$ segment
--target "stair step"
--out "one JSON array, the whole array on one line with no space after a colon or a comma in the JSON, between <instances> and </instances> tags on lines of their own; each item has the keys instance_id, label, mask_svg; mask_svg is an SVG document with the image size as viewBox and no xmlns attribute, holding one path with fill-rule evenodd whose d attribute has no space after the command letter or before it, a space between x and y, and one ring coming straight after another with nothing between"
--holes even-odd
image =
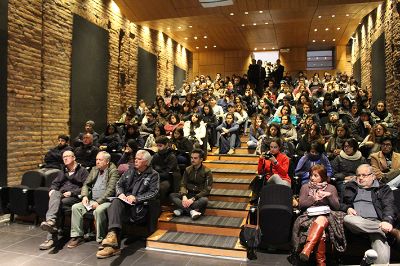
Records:
<instances>
[{"instance_id":1,"label":"stair step","mask_svg":"<svg viewBox=\"0 0 400 266\"><path fill-rule=\"evenodd\" d=\"M254 167L254 165L258 165L258 161L248 161L230 160L223 160L220 159L216 160L207 160L203 162L206 163L213 164L230 165L250 165Z\"/></svg>"},{"instance_id":2,"label":"stair step","mask_svg":"<svg viewBox=\"0 0 400 266\"><path fill-rule=\"evenodd\" d=\"M215 168L209 167L213 174L214 173L221 173L238 174L252 174L252 175L256 174L257 170L258 169L247 170L249 169L232 169L226 170L228 169Z\"/></svg>"},{"instance_id":3,"label":"stair step","mask_svg":"<svg viewBox=\"0 0 400 266\"><path fill-rule=\"evenodd\" d=\"M214 169L218 168L221 172L222 171L225 169L230 170L228 171L235 170L247 170L255 172L257 169L257 163L252 163L246 162L248 163L243 163L232 161L234 162L216 161L208 161L203 163L209 168Z\"/></svg>"},{"instance_id":4,"label":"stair step","mask_svg":"<svg viewBox=\"0 0 400 266\"><path fill-rule=\"evenodd\" d=\"M221 196L238 197L250 197L251 193L251 190L242 190L224 189L212 189L210 193L210 195L215 196Z\"/></svg>"},{"instance_id":5,"label":"stair step","mask_svg":"<svg viewBox=\"0 0 400 266\"><path fill-rule=\"evenodd\" d=\"M230 189L247 190L249 185L251 181L251 179L235 178L226 178L221 177L217 178L214 178L213 181L213 188L216 189Z\"/></svg>"},{"instance_id":6,"label":"stair step","mask_svg":"<svg viewBox=\"0 0 400 266\"><path fill-rule=\"evenodd\" d=\"M203 234L182 232L178 232L163 230L157 230L154 234L147 239L146 247L154 249L159 249L165 251L173 251L186 252L192 254L198 254L227 257L240 258L246 261L246 249L240 245L239 240L237 236L223 236L208 234Z\"/></svg>"},{"instance_id":7,"label":"stair step","mask_svg":"<svg viewBox=\"0 0 400 266\"><path fill-rule=\"evenodd\" d=\"M253 162L258 162L258 157L257 155L249 154L241 154L223 155L214 155L210 154L208 155L207 156L207 160L210 161L220 160L221 161L239 161L244 162L242 161Z\"/></svg>"},{"instance_id":8,"label":"stair step","mask_svg":"<svg viewBox=\"0 0 400 266\"><path fill-rule=\"evenodd\" d=\"M192 220L190 216L184 215L176 217L171 213L164 212L161 215L158 222L158 228L166 230L182 232L201 233L212 233L216 235L234 236L238 236L240 232L240 227L245 221L245 217L230 217L224 216L204 215L196 220Z\"/></svg>"},{"instance_id":9,"label":"stair step","mask_svg":"<svg viewBox=\"0 0 400 266\"><path fill-rule=\"evenodd\" d=\"M256 155L255 150L256 149L249 149L245 146L240 146L242 147L235 148L235 152L234 154L240 155L247 154ZM215 152L216 148L213 148L213 149L210 154L213 154L213 152ZM214 154L214 155L218 155L216 154ZM223 155L222 153L221 155Z\"/></svg>"},{"instance_id":10,"label":"stair step","mask_svg":"<svg viewBox=\"0 0 400 266\"><path fill-rule=\"evenodd\" d=\"M236 210L243 210L243 211L248 209L248 203L233 202L219 201L210 201L212 200L208 201L207 209L217 209Z\"/></svg>"}]
</instances>

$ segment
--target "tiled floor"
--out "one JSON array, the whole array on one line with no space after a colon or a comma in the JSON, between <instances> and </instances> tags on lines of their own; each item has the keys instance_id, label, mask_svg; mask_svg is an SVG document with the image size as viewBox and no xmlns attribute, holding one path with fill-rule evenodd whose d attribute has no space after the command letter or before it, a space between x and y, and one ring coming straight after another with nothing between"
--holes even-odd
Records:
<instances>
[{"instance_id":1,"label":"tiled floor","mask_svg":"<svg viewBox=\"0 0 400 266\"><path fill-rule=\"evenodd\" d=\"M193 266L198 265L238 266L251 265L255 266L260 265L289 265L286 259L287 254L270 254L258 252L258 259L254 261L243 262L239 261L213 258L192 256L147 250L145 248L145 241L140 239L134 239L127 242L123 241L122 255L102 260L96 258L97 246L96 242L87 242L74 249L69 249L63 244L60 248L47 251L40 251L37 246L45 240L46 233L39 228L29 224L15 223L11 224L3 223L0 226L0 265L8 265L12 266L25 265L29 266L76 265L133 265L137 266L168 265L174 266L187 265Z\"/></svg>"}]
</instances>

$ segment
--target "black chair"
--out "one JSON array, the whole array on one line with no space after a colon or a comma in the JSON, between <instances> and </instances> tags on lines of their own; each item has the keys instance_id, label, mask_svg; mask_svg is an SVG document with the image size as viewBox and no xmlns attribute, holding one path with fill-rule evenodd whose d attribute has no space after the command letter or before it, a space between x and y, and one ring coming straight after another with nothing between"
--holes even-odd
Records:
<instances>
[{"instance_id":1,"label":"black chair","mask_svg":"<svg viewBox=\"0 0 400 266\"><path fill-rule=\"evenodd\" d=\"M272 184L265 185L261 191L259 203L259 222L262 235L260 246L260 248L267 248L290 249L290 241L291 237L293 216L292 197L292 191L290 187L284 185Z\"/></svg>"},{"instance_id":2,"label":"black chair","mask_svg":"<svg viewBox=\"0 0 400 266\"><path fill-rule=\"evenodd\" d=\"M9 213L9 207L8 209L9 201L9 194L8 196L9 191L9 187L5 186L1 187L0 188L0 214L4 214Z\"/></svg>"},{"instance_id":3,"label":"black chair","mask_svg":"<svg viewBox=\"0 0 400 266\"><path fill-rule=\"evenodd\" d=\"M33 193L34 197L34 210L36 214L38 219L43 219L46 217L46 213L48 209L49 195L48 195L50 188L51 185L53 181L61 171L62 170L57 170L53 171L50 171L45 173L44 178L44 185L35 189Z\"/></svg>"},{"instance_id":4,"label":"black chair","mask_svg":"<svg viewBox=\"0 0 400 266\"><path fill-rule=\"evenodd\" d=\"M22 216L27 216L31 214L33 210L34 201L33 196L33 190L44 185L44 174L38 171L28 171L22 175L21 185L9 188L9 199L10 221L13 222L14 220L14 215L16 214Z\"/></svg>"}]
</instances>

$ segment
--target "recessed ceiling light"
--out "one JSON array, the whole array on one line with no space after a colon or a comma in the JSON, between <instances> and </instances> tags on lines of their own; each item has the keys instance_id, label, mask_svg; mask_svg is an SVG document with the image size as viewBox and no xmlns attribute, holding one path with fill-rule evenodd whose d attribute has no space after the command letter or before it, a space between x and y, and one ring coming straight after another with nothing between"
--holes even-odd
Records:
<instances>
[{"instance_id":1,"label":"recessed ceiling light","mask_svg":"<svg viewBox=\"0 0 400 266\"><path fill-rule=\"evenodd\" d=\"M206 34L203 38L207 39L207 38Z\"/></svg>"},{"instance_id":2,"label":"recessed ceiling light","mask_svg":"<svg viewBox=\"0 0 400 266\"><path fill-rule=\"evenodd\" d=\"M199 38L196 36L194 36L194 39L197 40Z\"/></svg>"},{"instance_id":3,"label":"recessed ceiling light","mask_svg":"<svg viewBox=\"0 0 400 266\"><path fill-rule=\"evenodd\" d=\"M186 40L189 38L187 37L183 38Z\"/></svg>"},{"instance_id":4,"label":"recessed ceiling light","mask_svg":"<svg viewBox=\"0 0 400 266\"><path fill-rule=\"evenodd\" d=\"M212 47L216 48L218 46L215 45Z\"/></svg>"},{"instance_id":5,"label":"recessed ceiling light","mask_svg":"<svg viewBox=\"0 0 400 266\"><path fill-rule=\"evenodd\" d=\"M232 16L235 14L233 12L229 14Z\"/></svg>"},{"instance_id":6,"label":"recessed ceiling light","mask_svg":"<svg viewBox=\"0 0 400 266\"><path fill-rule=\"evenodd\" d=\"M350 16L348 15L350 14L346 14L346 17Z\"/></svg>"},{"instance_id":7,"label":"recessed ceiling light","mask_svg":"<svg viewBox=\"0 0 400 266\"><path fill-rule=\"evenodd\" d=\"M178 25L178 29L181 29L183 27L179 26Z\"/></svg>"},{"instance_id":8,"label":"recessed ceiling light","mask_svg":"<svg viewBox=\"0 0 400 266\"><path fill-rule=\"evenodd\" d=\"M272 47L273 51L275 48L276 47Z\"/></svg>"},{"instance_id":9,"label":"recessed ceiling light","mask_svg":"<svg viewBox=\"0 0 400 266\"><path fill-rule=\"evenodd\" d=\"M332 17L333 18L336 16L333 14Z\"/></svg>"},{"instance_id":10,"label":"recessed ceiling light","mask_svg":"<svg viewBox=\"0 0 400 266\"><path fill-rule=\"evenodd\" d=\"M192 25L187 26L190 28L192 28Z\"/></svg>"},{"instance_id":11,"label":"recessed ceiling light","mask_svg":"<svg viewBox=\"0 0 400 266\"><path fill-rule=\"evenodd\" d=\"M321 16L320 14L318 17L319 19L323 17Z\"/></svg>"},{"instance_id":12,"label":"recessed ceiling light","mask_svg":"<svg viewBox=\"0 0 400 266\"><path fill-rule=\"evenodd\" d=\"M243 27L246 25L244 24L240 25Z\"/></svg>"},{"instance_id":13,"label":"recessed ceiling light","mask_svg":"<svg viewBox=\"0 0 400 266\"><path fill-rule=\"evenodd\" d=\"M330 28L325 28L325 31L328 31L329 29Z\"/></svg>"},{"instance_id":14,"label":"recessed ceiling light","mask_svg":"<svg viewBox=\"0 0 400 266\"><path fill-rule=\"evenodd\" d=\"M261 10L258 12L261 14L264 12Z\"/></svg>"},{"instance_id":15,"label":"recessed ceiling light","mask_svg":"<svg viewBox=\"0 0 400 266\"><path fill-rule=\"evenodd\" d=\"M254 48L254 50L257 50L257 48Z\"/></svg>"},{"instance_id":16,"label":"recessed ceiling light","mask_svg":"<svg viewBox=\"0 0 400 266\"><path fill-rule=\"evenodd\" d=\"M316 27L314 30L316 33L318 31Z\"/></svg>"},{"instance_id":17,"label":"recessed ceiling light","mask_svg":"<svg viewBox=\"0 0 400 266\"><path fill-rule=\"evenodd\" d=\"M208 47L209 46L205 46L203 47L207 49Z\"/></svg>"},{"instance_id":18,"label":"recessed ceiling light","mask_svg":"<svg viewBox=\"0 0 400 266\"><path fill-rule=\"evenodd\" d=\"M258 24L254 23L252 24L255 26Z\"/></svg>"},{"instance_id":19,"label":"recessed ceiling light","mask_svg":"<svg viewBox=\"0 0 400 266\"><path fill-rule=\"evenodd\" d=\"M246 15L248 15L250 13L246 11L246 12L243 13Z\"/></svg>"},{"instance_id":20,"label":"recessed ceiling light","mask_svg":"<svg viewBox=\"0 0 400 266\"><path fill-rule=\"evenodd\" d=\"M170 27L167 27L167 30L170 30Z\"/></svg>"},{"instance_id":21,"label":"recessed ceiling light","mask_svg":"<svg viewBox=\"0 0 400 266\"><path fill-rule=\"evenodd\" d=\"M342 28L338 27L337 26L337 30L340 30Z\"/></svg>"},{"instance_id":22,"label":"recessed ceiling light","mask_svg":"<svg viewBox=\"0 0 400 266\"><path fill-rule=\"evenodd\" d=\"M316 41L317 40L313 40L311 41L315 43Z\"/></svg>"},{"instance_id":23,"label":"recessed ceiling light","mask_svg":"<svg viewBox=\"0 0 400 266\"><path fill-rule=\"evenodd\" d=\"M197 47L196 45L196 49L199 49L198 45Z\"/></svg>"},{"instance_id":24,"label":"recessed ceiling light","mask_svg":"<svg viewBox=\"0 0 400 266\"><path fill-rule=\"evenodd\" d=\"M325 42L325 38L324 40L321 41Z\"/></svg>"},{"instance_id":25,"label":"recessed ceiling light","mask_svg":"<svg viewBox=\"0 0 400 266\"><path fill-rule=\"evenodd\" d=\"M337 40L335 39L331 40L334 42Z\"/></svg>"},{"instance_id":26,"label":"recessed ceiling light","mask_svg":"<svg viewBox=\"0 0 400 266\"><path fill-rule=\"evenodd\" d=\"M266 22L265 21L265 25L268 25L270 23Z\"/></svg>"},{"instance_id":27,"label":"recessed ceiling light","mask_svg":"<svg viewBox=\"0 0 400 266\"><path fill-rule=\"evenodd\" d=\"M266 50L266 48L263 48L263 50Z\"/></svg>"}]
</instances>

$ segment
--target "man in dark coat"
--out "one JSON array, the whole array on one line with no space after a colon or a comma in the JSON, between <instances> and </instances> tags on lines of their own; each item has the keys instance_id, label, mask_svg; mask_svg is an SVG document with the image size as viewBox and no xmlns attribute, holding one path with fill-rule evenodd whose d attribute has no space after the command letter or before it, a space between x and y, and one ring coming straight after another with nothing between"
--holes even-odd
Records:
<instances>
[{"instance_id":1,"label":"man in dark coat","mask_svg":"<svg viewBox=\"0 0 400 266\"><path fill-rule=\"evenodd\" d=\"M44 161L44 165L42 169L42 171L46 172L50 169L57 169L62 170L64 167L62 155L65 151L72 151L72 147L69 146L69 137L66 135L59 135L58 138L58 145L55 147L51 149L45 154Z\"/></svg>"},{"instance_id":2,"label":"man in dark coat","mask_svg":"<svg viewBox=\"0 0 400 266\"><path fill-rule=\"evenodd\" d=\"M83 135L82 142L83 145L75 149L75 154L77 162L81 164L83 167L87 167L90 168L96 165L96 156L99 151L99 148L93 145L93 135L89 133L85 133L87 134Z\"/></svg>"},{"instance_id":3,"label":"man in dark coat","mask_svg":"<svg viewBox=\"0 0 400 266\"><path fill-rule=\"evenodd\" d=\"M42 250L47 250L53 247L58 238L57 221L62 214L63 207L69 206L70 207L79 201L78 196L85 181L88 175L88 171L86 169L76 162L75 156L72 151L65 151L62 156L65 166L64 171L60 171L58 176L53 180L49 193L49 207L46 216L46 221L42 222L40 226L42 230L44 230L48 232L46 241L38 247Z\"/></svg>"},{"instance_id":4,"label":"man in dark coat","mask_svg":"<svg viewBox=\"0 0 400 266\"><path fill-rule=\"evenodd\" d=\"M398 241L400 234L399 230L392 228L396 218L396 207L394 203L394 198L393 193L389 186L378 182L371 166L367 164L362 164L357 169L357 176L355 181L351 181L346 184L343 202L340 208L348 214L344 218L344 224L346 228L355 233L368 235L371 242L371 246L378 254L378 258L375 263L380 264L388 264L390 260L390 247L386 239L386 234L391 234L395 236Z\"/></svg>"},{"instance_id":5,"label":"man in dark coat","mask_svg":"<svg viewBox=\"0 0 400 266\"><path fill-rule=\"evenodd\" d=\"M124 218L128 219L132 222L143 220L147 213L147 209L143 202L150 200L158 196L159 188L159 174L150 166L151 160L151 156L149 152L144 150L139 150L136 154L134 168L130 168L120 179L117 183L116 188L116 194L117 198L114 199L107 211L109 223L107 236L102 242L102 249L97 252L97 258L105 258L120 254L120 241L119 236Z\"/></svg>"},{"instance_id":6,"label":"man in dark coat","mask_svg":"<svg viewBox=\"0 0 400 266\"><path fill-rule=\"evenodd\" d=\"M158 150L154 155L152 159L151 165L153 169L159 173L160 177L160 197L161 201L165 201L168 197L168 194L171 190L171 186L174 186L173 191L176 192L178 191L181 179L180 176L177 159L173 151L169 146L170 141L168 137L164 136L160 136L155 140Z\"/></svg>"}]
</instances>

